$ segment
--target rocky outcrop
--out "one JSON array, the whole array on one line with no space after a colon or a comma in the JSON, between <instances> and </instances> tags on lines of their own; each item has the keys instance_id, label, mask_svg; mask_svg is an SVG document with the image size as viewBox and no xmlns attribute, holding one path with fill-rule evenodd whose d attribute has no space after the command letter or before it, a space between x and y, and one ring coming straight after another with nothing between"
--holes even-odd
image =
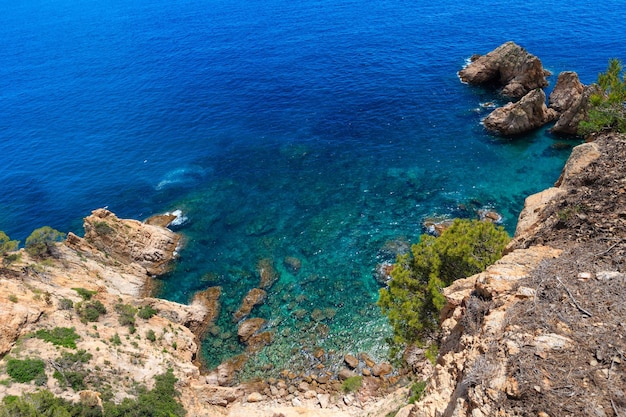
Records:
<instances>
[{"instance_id":1,"label":"rocky outcrop","mask_svg":"<svg viewBox=\"0 0 626 417\"><path fill-rule=\"evenodd\" d=\"M483 56L473 57L472 62L458 73L461 80L470 84L484 84L502 87L501 94L511 98L518 99L535 89L544 87L548 85L546 77L550 73L544 69L539 58L529 53L523 48L513 42L508 42Z\"/></svg>"},{"instance_id":2,"label":"rocky outcrop","mask_svg":"<svg viewBox=\"0 0 626 417\"><path fill-rule=\"evenodd\" d=\"M559 74L554 88L549 97L549 107L560 113L562 113L567 110L579 99L583 92L584 86L580 81L576 72L566 71Z\"/></svg>"},{"instance_id":3,"label":"rocky outcrop","mask_svg":"<svg viewBox=\"0 0 626 417\"><path fill-rule=\"evenodd\" d=\"M515 103L511 102L502 107L496 109L482 121L486 129L494 133L505 136L509 136L521 134L535 129L555 119L557 115L555 111L547 108L545 103L546 97L542 89L535 89L528 93L519 101Z\"/></svg>"},{"instance_id":4,"label":"rocky outcrop","mask_svg":"<svg viewBox=\"0 0 626 417\"><path fill-rule=\"evenodd\" d=\"M85 240L89 243L115 260L124 264L136 263L146 269L147 273L151 275L158 275L164 273L170 261L174 258L180 237L175 233L163 227L142 223L136 220L129 219L125 220L119 219L111 212L105 209L93 210L92 214L84 219Z\"/></svg>"},{"instance_id":5,"label":"rocky outcrop","mask_svg":"<svg viewBox=\"0 0 626 417\"><path fill-rule=\"evenodd\" d=\"M589 109L591 95L598 92L597 86L593 84L588 86L584 86L581 94L572 94L569 107L565 108L560 115L554 126L550 129L552 133L563 135L577 135L579 123L587 118Z\"/></svg>"}]
</instances>

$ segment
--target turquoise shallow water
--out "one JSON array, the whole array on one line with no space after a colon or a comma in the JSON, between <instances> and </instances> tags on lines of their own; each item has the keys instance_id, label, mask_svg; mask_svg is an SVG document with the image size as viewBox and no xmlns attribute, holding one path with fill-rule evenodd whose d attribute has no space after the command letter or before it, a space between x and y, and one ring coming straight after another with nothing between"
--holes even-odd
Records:
<instances>
[{"instance_id":1,"label":"turquoise shallow water","mask_svg":"<svg viewBox=\"0 0 626 417\"><path fill-rule=\"evenodd\" d=\"M423 218L430 215L467 216L467 208L491 207L503 215L505 227L512 233L525 197L554 183L570 151L552 146L561 141L542 130L510 141L486 135L479 122L488 112L479 104L499 99L493 92L461 84L455 74L473 53L484 53L512 39L540 57L550 71L575 70L586 84L593 81L611 57L626 57L623 28L626 12L621 1L604 2L601 16L591 2L476 2L329 1L325 0L228 2L213 0L182 0L149 2L35 0L18 4L2 0L0 19L0 180L0 229L22 242L34 228L46 225L80 234L82 218L97 207L107 206L119 216L143 219L154 213L181 209L189 221L176 229L185 235L186 244L172 273L163 279L161 296L187 303L196 291L215 285L223 286L223 315L203 345L209 367L243 350L230 317L247 291L258 284L257 262L270 258L281 275L264 304L252 312L267 319L276 341L252 360L243 374L254 377L273 363L273 370L315 363L310 353L318 346L333 352L325 365L336 367L342 354L366 351L378 359L385 357L389 331L375 304L378 286L372 275L378 263L392 259L396 250L418 239ZM297 257L302 265L297 274L284 266L284 257Z\"/></svg>"}]
</instances>

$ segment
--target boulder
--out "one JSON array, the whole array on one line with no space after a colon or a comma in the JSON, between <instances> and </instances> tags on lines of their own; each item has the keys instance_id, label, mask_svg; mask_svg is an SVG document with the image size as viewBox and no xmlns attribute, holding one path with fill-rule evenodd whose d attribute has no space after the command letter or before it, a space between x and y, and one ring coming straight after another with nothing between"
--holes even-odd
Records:
<instances>
[{"instance_id":1,"label":"boulder","mask_svg":"<svg viewBox=\"0 0 626 417\"><path fill-rule=\"evenodd\" d=\"M258 288L254 288L248 292L244 298L240 307L233 315L234 320L238 321L247 316L248 316L254 307L255 306L262 303L265 299L267 294L264 290Z\"/></svg>"},{"instance_id":2,"label":"boulder","mask_svg":"<svg viewBox=\"0 0 626 417\"><path fill-rule=\"evenodd\" d=\"M528 93L519 101L515 103L511 102L502 107L496 109L482 121L486 129L494 133L505 136L509 136L521 134L535 129L555 119L557 115L556 111L552 109L548 109L545 103L546 97L542 89L536 89Z\"/></svg>"},{"instance_id":3,"label":"boulder","mask_svg":"<svg viewBox=\"0 0 626 417\"><path fill-rule=\"evenodd\" d=\"M470 84L481 85L485 84L500 87L502 95L516 99L520 98L535 89L544 87L548 85L546 77L550 73L543 68L541 61L535 56L529 53L523 48L513 42L508 42L483 56L473 57L472 62L460 71L458 75L462 81Z\"/></svg>"},{"instance_id":4,"label":"boulder","mask_svg":"<svg viewBox=\"0 0 626 417\"><path fill-rule=\"evenodd\" d=\"M302 262L299 258L291 256L288 256L284 258L283 263L287 270L288 270L294 274L299 274L297 273L301 270Z\"/></svg>"},{"instance_id":5,"label":"boulder","mask_svg":"<svg viewBox=\"0 0 626 417\"><path fill-rule=\"evenodd\" d=\"M549 107L560 113L562 113L567 110L577 101L578 101L584 90L584 86L580 81L576 72L568 71L560 73L557 79L557 82L552 92L549 97Z\"/></svg>"},{"instance_id":6,"label":"boulder","mask_svg":"<svg viewBox=\"0 0 626 417\"><path fill-rule=\"evenodd\" d=\"M239 324L238 329L238 335L241 341L245 343L260 329L266 324L266 320L261 318L252 318L244 321Z\"/></svg>"},{"instance_id":7,"label":"boulder","mask_svg":"<svg viewBox=\"0 0 626 417\"><path fill-rule=\"evenodd\" d=\"M393 372L393 368L389 363L383 362L384 363L376 364L372 369L372 373L374 376L381 377L392 373Z\"/></svg>"},{"instance_id":8,"label":"boulder","mask_svg":"<svg viewBox=\"0 0 626 417\"><path fill-rule=\"evenodd\" d=\"M352 355L350 355L349 354L344 356L344 361L346 364L350 369L354 369L358 367L359 363L359 359Z\"/></svg>"}]
</instances>

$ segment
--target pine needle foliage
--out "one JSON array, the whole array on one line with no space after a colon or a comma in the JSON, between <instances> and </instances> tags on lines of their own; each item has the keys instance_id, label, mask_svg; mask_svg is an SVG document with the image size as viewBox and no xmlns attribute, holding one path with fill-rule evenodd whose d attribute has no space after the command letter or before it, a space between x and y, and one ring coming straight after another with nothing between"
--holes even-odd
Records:
<instances>
[{"instance_id":1,"label":"pine needle foliage","mask_svg":"<svg viewBox=\"0 0 626 417\"><path fill-rule=\"evenodd\" d=\"M411 252L398 258L391 273L392 278L388 288L381 289L378 304L389 320L394 332L393 343L398 344L416 343L422 346L438 326L439 313L445 304L445 299L441 290L457 279L467 277L480 272L500 258L509 238L504 229L489 222L458 219L438 237L422 235L419 243L411 246Z\"/></svg>"}]
</instances>

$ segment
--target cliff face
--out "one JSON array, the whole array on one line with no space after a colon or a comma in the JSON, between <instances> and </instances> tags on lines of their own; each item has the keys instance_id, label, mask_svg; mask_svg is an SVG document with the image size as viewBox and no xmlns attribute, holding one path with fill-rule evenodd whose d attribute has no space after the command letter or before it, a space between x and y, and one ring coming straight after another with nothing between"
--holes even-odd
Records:
<instances>
[{"instance_id":1,"label":"cliff face","mask_svg":"<svg viewBox=\"0 0 626 417\"><path fill-rule=\"evenodd\" d=\"M422 401L403 410L405 416L497 416L531 415L548 416L581 415L610 416L626 414L626 395L624 321L626 310L623 300L626 296L626 178L626 136L608 134L575 149L555 187L528 198L507 255L483 273L457 281L444 291L448 302L442 313L443 342L435 371Z\"/></svg>"}]
</instances>

